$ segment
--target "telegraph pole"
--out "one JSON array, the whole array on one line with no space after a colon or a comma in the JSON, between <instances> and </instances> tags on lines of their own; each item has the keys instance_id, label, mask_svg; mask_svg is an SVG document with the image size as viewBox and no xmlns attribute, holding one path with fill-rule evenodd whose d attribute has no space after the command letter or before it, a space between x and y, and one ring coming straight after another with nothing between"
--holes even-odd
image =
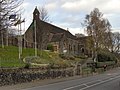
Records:
<instances>
[{"instance_id":1,"label":"telegraph pole","mask_svg":"<svg viewBox=\"0 0 120 90\"><path fill-rule=\"evenodd\" d=\"M35 56L37 56L37 48L36 35L36 20L34 20L34 26L35 38Z\"/></svg>"},{"instance_id":2,"label":"telegraph pole","mask_svg":"<svg viewBox=\"0 0 120 90\"><path fill-rule=\"evenodd\" d=\"M26 45L25 38L26 40L25 36L25 32L24 34L24 48L26 48ZM24 33L25 31L25 21L24 23Z\"/></svg>"},{"instance_id":3,"label":"telegraph pole","mask_svg":"<svg viewBox=\"0 0 120 90\"><path fill-rule=\"evenodd\" d=\"M19 33L18 37L18 41L19 53L19 59L21 59L22 51L22 37L21 30L22 32L21 23L21 15L20 13L20 18L18 22L18 33Z\"/></svg>"},{"instance_id":4,"label":"telegraph pole","mask_svg":"<svg viewBox=\"0 0 120 90\"><path fill-rule=\"evenodd\" d=\"M7 26L7 28L6 35L7 33L6 38L7 38L6 42L6 46L8 46L8 36L9 26Z\"/></svg>"},{"instance_id":5,"label":"telegraph pole","mask_svg":"<svg viewBox=\"0 0 120 90\"><path fill-rule=\"evenodd\" d=\"M22 35L21 30L22 32L21 23L22 23L21 20L21 13L20 15L20 55L22 55Z\"/></svg>"},{"instance_id":6,"label":"telegraph pole","mask_svg":"<svg viewBox=\"0 0 120 90\"><path fill-rule=\"evenodd\" d=\"M8 41L9 33L8 35L9 29L9 24L7 23L7 27L6 34L6 46L8 46L9 42ZM9 21L9 17L7 17L7 22L8 22Z\"/></svg>"},{"instance_id":7,"label":"telegraph pole","mask_svg":"<svg viewBox=\"0 0 120 90\"><path fill-rule=\"evenodd\" d=\"M18 48L19 56L19 60L21 58L20 49L20 36L19 34L18 36L18 46L19 50ZM19 23L18 25L18 33L20 34Z\"/></svg>"},{"instance_id":8,"label":"telegraph pole","mask_svg":"<svg viewBox=\"0 0 120 90\"><path fill-rule=\"evenodd\" d=\"M1 34L2 44L2 48L4 48L4 38L3 34L4 34L2 30L1 29Z\"/></svg>"}]
</instances>

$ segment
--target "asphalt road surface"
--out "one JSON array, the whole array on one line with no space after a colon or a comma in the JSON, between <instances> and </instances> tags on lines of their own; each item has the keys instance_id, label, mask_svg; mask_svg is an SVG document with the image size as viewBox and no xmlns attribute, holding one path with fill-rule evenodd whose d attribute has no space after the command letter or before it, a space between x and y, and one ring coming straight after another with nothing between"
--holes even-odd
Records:
<instances>
[{"instance_id":1,"label":"asphalt road surface","mask_svg":"<svg viewBox=\"0 0 120 90\"><path fill-rule=\"evenodd\" d=\"M21 90L120 90L120 68L118 68L113 70L108 71L103 74L92 76L87 77L83 78L76 79L72 80L69 80L61 82L49 84L40 86L33 87L24 89Z\"/></svg>"}]
</instances>

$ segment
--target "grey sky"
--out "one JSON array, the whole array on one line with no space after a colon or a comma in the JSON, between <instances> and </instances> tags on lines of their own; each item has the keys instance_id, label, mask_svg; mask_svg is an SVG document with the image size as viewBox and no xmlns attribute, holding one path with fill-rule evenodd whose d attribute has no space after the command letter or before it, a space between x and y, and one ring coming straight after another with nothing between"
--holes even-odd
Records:
<instances>
[{"instance_id":1,"label":"grey sky","mask_svg":"<svg viewBox=\"0 0 120 90\"><path fill-rule=\"evenodd\" d=\"M23 19L25 16L26 20L26 30L32 21L32 13L36 5L39 9L40 6L45 6L49 13L50 18L50 22L55 25L65 29L69 28L69 30L72 34L79 33L84 33L84 31L81 25L81 22L83 22L85 15L90 13L94 8L99 8L99 9L103 14L104 12L104 18L107 18L110 22L114 31L119 31L120 33L120 25L119 21L120 15L120 0L24 0L24 2L22 6L25 10L23 15Z\"/></svg>"}]
</instances>

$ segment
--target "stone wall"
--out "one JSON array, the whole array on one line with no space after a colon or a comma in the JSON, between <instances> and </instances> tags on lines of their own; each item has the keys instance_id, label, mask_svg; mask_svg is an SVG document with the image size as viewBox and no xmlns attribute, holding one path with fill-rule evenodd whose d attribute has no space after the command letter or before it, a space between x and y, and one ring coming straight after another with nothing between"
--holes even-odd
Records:
<instances>
[{"instance_id":1,"label":"stone wall","mask_svg":"<svg viewBox=\"0 0 120 90\"><path fill-rule=\"evenodd\" d=\"M0 69L0 86L7 85L9 85L21 83L30 82L36 80L52 79L56 78L69 77L73 76L74 74L74 70L73 68L65 69L56 69L52 70L50 69L46 70L42 70L38 68L36 69Z\"/></svg>"}]
</instances>

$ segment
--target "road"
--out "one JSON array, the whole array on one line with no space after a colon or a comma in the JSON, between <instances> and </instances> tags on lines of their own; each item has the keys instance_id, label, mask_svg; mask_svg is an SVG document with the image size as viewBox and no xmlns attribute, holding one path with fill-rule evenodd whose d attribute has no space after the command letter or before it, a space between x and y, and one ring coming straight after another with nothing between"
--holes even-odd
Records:
<instances>
[{"instance_id":1,"label":"road","mask_svg":"<svg viewBox=\"0 0 120 90\"><path fill-rule=\"evenodd\" d=\"M32 88L22 89L23 90L120 90L120 84L119 86L120 78L120 68L112 70L106 72L103 74L92 76L87 77L83 78L76 79L72 80L69 80L61 82L49 84L41 86L31 87Z\"/></svg>"},{"instance_id":2,"label":"road","mask_svg":"<svg viewBox=\"0 0 120 90\"><path fill-rule=\"evenodd\" d=\"M28 83L24 83L8 86L6 86L0 87L0 90L120 90L120 68L116 68L116 69L108 71L102 74L86 77L83 77L85 78L79 76L77 77L64 78L60 79L54 79L39 81L35 81Z\"/></svg>"}]
</instances>

